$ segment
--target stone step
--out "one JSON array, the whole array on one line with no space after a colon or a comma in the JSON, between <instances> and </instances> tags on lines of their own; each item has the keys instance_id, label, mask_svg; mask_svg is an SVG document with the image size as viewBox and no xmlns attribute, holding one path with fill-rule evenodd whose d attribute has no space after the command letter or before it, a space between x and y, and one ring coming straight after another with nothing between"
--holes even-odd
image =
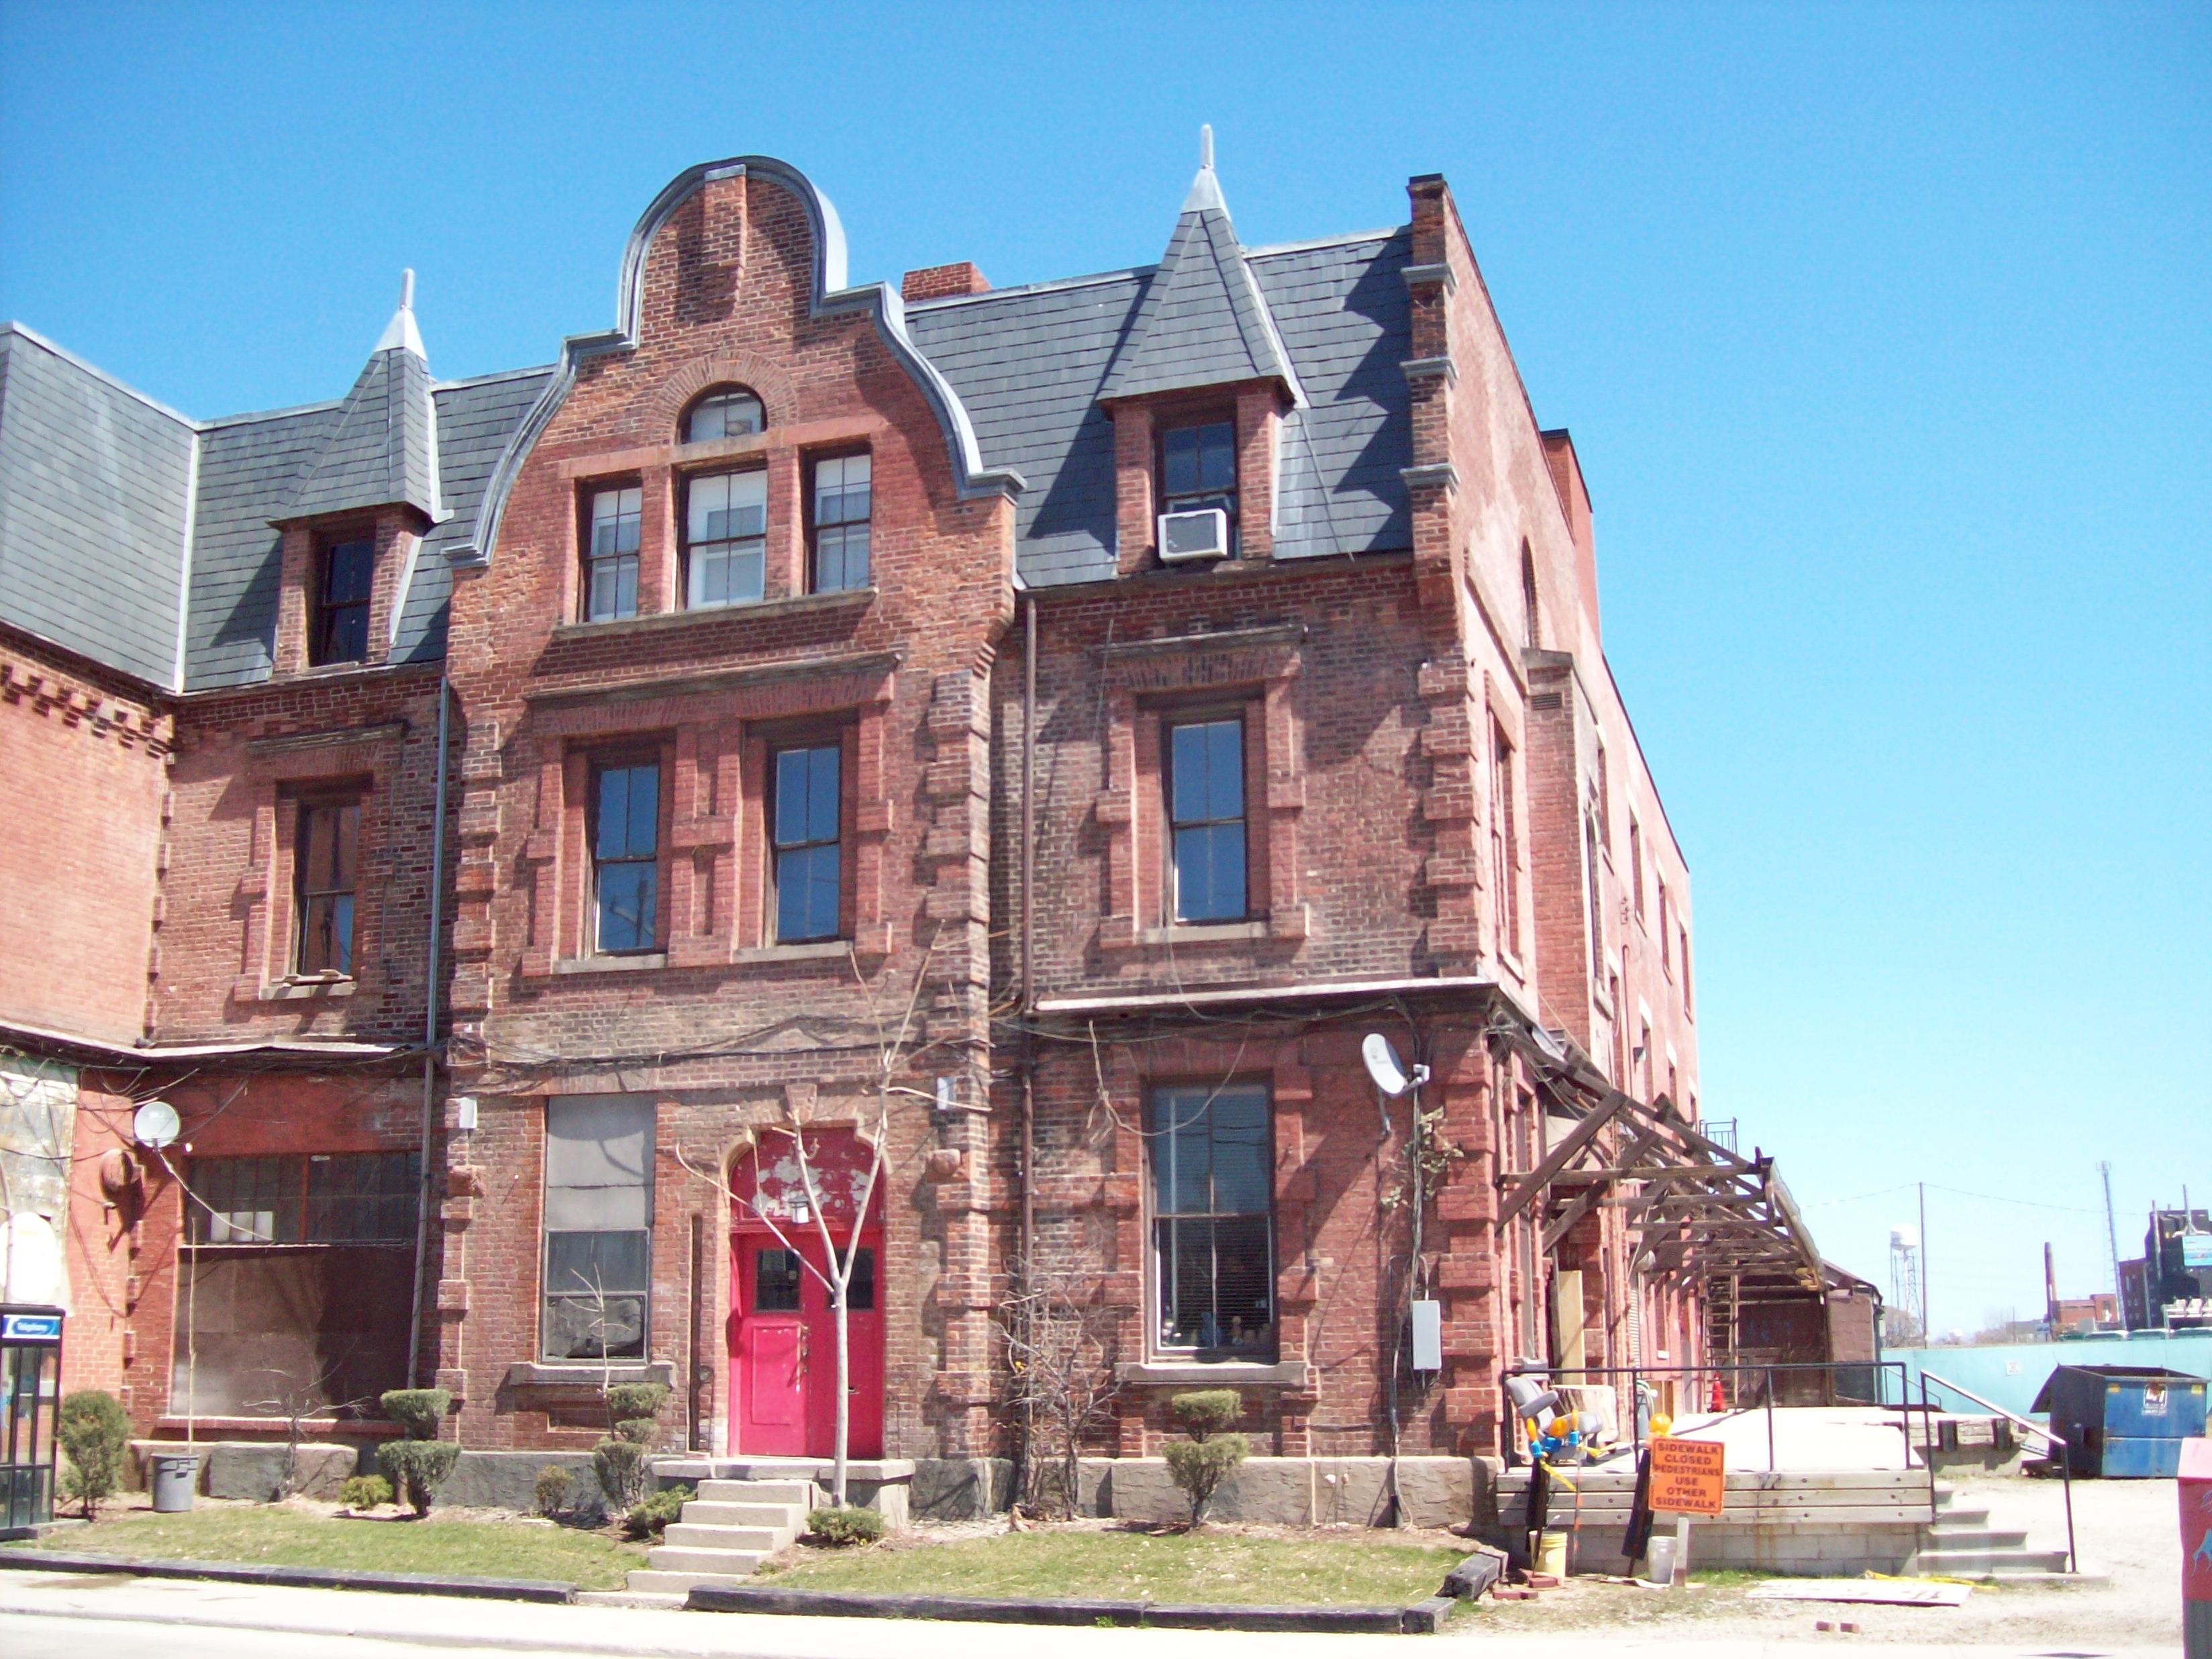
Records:
<instances>
[{"instance_id":1,"label":"stone step","mask_svg":"<svg viewBox=\"0 0 2212 1659\"><path fill-rule=\"evenodd\" d=\"M667 1526L664 1540L668 1547L749 1553L772 1553L791 1540L788 1529L771 1527L732 1526L693 1523L686 1520Z\"/></svg>"},{"instance_id":2,"label":"stone step","mask_svg":"<svg viewBox=\"0 0 2212 1659\"><path fill-rule=\"evenodd\" d=\"M818 1490L811 1480L709 1480L700 1483L696 1495L701 1501L719 1502L795 1504L810 1510L818 1500Z\"/></svg>"},{"instance_id":3,"label":"stone step","mask_svg":"<svg viewBox=\"0 0 2212 1659\"><path fill-rule=\"evenodd\" d=\"M1939 1507L1933 1525L1938 1529L1954 1525L1971 1528L1985 1526L1990 1513L1985 1507L1963 1508Z\"/></svg>"},{"instance_id":4,"label":"stone step","mask_svg":"<svg viewBox=\"0 0 2212 1659\"><path fill-rule=\"evenodd\" d=\"M1933 1548L1922 1550L1914 1556L1907 1571L1915 1576L1981 1577L2004 1577L2013 1574L2063 1573L2068 1562L2065 1550L1989 1550Z\"/></svg>"},{"instance_id":5,"label":"stone step","mask_svg":"<svg viewBox=\"0 0 2212 1659\"><path fill-rule=\"evenodd\" d=\"M808 1516L805 1506L792 1504L720 1502L693 1499L684 1505L683 1520L686 1524L800 1528Z\"/></svg>"},{"instance_id":6,"label":"stone step","mask_svg":"<svg viewBox=\"0 0 2212 1659\"><path fill-rule=\"evenodd\" d=\"M712 1577L750 1576L773 1551L746 1551L663 1546L648 1552L647 1567L660 1574L688 1573Z\"/></svg>"},{"instance_id":7,"label":"stone step","mask_svg":"<svg viewBox=\"0 0 2212 1659\"><path fill-rule=\"evenodd\" d=\"M638 1569L627 1573L627 1588L633 1595L675 1597L680 1601L694 1587L739 1588L753 1583L750 1573L708 1573Z\"/></svg>"},{"instance_id":8,"label":"stone step","mask_svg":"<svg viewBox=\"0 0 2212 1659\"><path fill-rule=\"evenodd\" d=\"M2027 1534L2023 1530L1994 1529L1983 1527L1954 1528L1946 1523L1939 1523L1929 1530L1928 1547L1949 1550L2013 1550L2025 1547Z\"/></svg>"}]
</instances>

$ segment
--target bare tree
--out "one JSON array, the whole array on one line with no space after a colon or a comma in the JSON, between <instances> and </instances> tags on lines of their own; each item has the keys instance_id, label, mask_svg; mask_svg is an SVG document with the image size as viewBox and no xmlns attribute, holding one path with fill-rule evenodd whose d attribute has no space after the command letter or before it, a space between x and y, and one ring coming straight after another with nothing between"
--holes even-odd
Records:
<instances>
[{"instance_id":1,"label":"bare tree","mask_svg":"<svg viewBox=\"0 0 2212 1659\"><path fill-rule=\"evenodd\" d=\"M866 1000L875 1037L872 1121L859 1128L859 1139L868 1151L865 1175L854 1200L849 1235L841 1250L823 1200L819 1175L807 1139L816 1121L794 1112L782 1122L763 1126L763 1133L788 1137L793 1146L806 1212L797 1224L814 1226L821 1243L823 1265L817 1267L763 1204L757 1184L752 1213L829 1295L836 1336L836 1403L832 1494L840 1508L848 1504L850 1427L849 1292L871 1206L890 1166L889 1134L892 1098L898 1095L933 1102L934 1095L898 1082L924 1044L915 1042L916 1018L935 946L933 940L915 970L903 1010L895 1027L887 1027L875 994L848 945L854 976Z\"/></svg>"},{"instance_id":2,"label":"bare tree","mask_svg":"<svg viewBox=\"0 0 2212 1659\"><path fill-rule=\"evenodd\" d=\"M291 1371L270 1367L263 1373L276 1379L278 1386L272 1398L249 1402L247 1410L283 1415L287 1420L286 1453L283 1469L273 1500L283 1503L295 1495L300 1480L299 1449L307 1419L324 1413L334 1417L369 1405L377 1396L365 1395L335 1402L325 1402L325 1391L351 1359L358 1342L349 1343L339 1357L326 1366L315 1368L304 1382Z\"/></svg>"},{"instance_id":3,"label":"bare tree","mask_svg":"<svg viewBox=\"0 0 2212 1659\"><path fill-rule=\"evenodd\" d=\"M1108 1418L1117 1389L1111 1358L1116 1315L1100 1303L1098 1274L1071 1268L1038 1269L1022 1263L1012 1277L1012 1288L999 1304L998 1316L1007 1361L1006 1401L1030 1427L1019 1502L1034 1512L1072 1517L1080 1507L1080 1451L1087 1432Z\"/></svg>"}]
</instances>

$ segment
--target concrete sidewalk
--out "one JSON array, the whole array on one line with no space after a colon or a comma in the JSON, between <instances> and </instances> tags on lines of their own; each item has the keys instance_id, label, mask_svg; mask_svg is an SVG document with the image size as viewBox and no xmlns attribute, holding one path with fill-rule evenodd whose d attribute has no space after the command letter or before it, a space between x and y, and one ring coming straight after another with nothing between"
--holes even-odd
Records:
<instances>
[{"instance_id":1,"label":"concrete sidewalk","mask_svg":"<svg viewBox=\"0 0 2212 1659\"><path fill-rule=\"evenodd\" d=\"M357 1592L323 1591L22 1572L0 1583L0 1647L14 1659L80 1659L87 1650L176 1656L178 1659L292 1659L308 1644L318 1659L379 1659L394 1650L514 1656L622 1655L647 1659L875 1659L893 1650L903 1659L1034 1659L1042 1632L1022 1626L710 1614L633 1608L486 1604ZM1048 1638L1063 1659L1340 1659L1418 1651L1425 1641L1562 1659L1615 1659L1642 1655L1755 1659L1783 1644L1773 1637L1736 1638L1686 1630L1661 1635L1597 1630L1485 1632L1458 1627L1442 1638L1054 1629ZM2068 1644L2068 1652L2112 1659L2148 1659L2171 1648ZM1964 1645L1894 1641L1880 1644L1894 1659L1961 1654ZM1978 1656L2049 1655L2050 1644L1970 1644Z\"/></svg>"}]
</instances>

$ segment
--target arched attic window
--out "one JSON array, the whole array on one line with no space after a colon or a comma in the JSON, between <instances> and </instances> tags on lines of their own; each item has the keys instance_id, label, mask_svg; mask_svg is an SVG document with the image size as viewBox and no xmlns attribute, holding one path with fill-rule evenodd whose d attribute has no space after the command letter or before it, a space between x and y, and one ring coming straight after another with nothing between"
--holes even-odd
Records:
<instances>
[{"instance_id":1,"label":"arched attic window","mask_svg":"<svg viewBox=\"0 0 2212 1659\"><path fill-rule=\"evenodd\" d=\"M682 441L691 443L757 434L766 428L764 408L758 396L741 386L722 386L711 388L688 408L682 422Z\"/></svg>"},{"instance_id":2,"label":"arched attic window","mask_svg":"<svg viewBox=\"0 0 2212 1659\"><path fill-rule=\"evenodd\" d=\"M1535 568L1529 544L1524 539L1521 548L1521 571L1524 607L1525 645L1531 649L1540 648L1541 644L1539 592Z\"/></svg>"}]
</instances>

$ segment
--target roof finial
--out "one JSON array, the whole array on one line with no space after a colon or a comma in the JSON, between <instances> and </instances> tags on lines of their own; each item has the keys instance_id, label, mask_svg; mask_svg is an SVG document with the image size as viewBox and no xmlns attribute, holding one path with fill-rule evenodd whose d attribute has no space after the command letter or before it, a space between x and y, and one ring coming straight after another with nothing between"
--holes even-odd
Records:
<instances>
[{"instance_id":1,"label":"roof finial","mask_svg":"<svg viewBox=\"0 0 2212 1659\"><path fill-rule=\"evenodd\" d=\"M396 349L410 351L419 358L426 356L413 312L415 271L410 268L403 270L399 305L372 350L376 353Z\"/></svg>"},{"instance_id":2,"label":"roof finial","mask_svg":"<svg viewBox=\"0 0 2212 1659\"><path fill-rule=\"evenodd\" d=\"M1214 170L1212 130L1210 125L1202 125L1200 136L1200 165L1181 210L1185 214L1213 210L1226 214L1226 209Z\"/></svg>"}]
</instances>

